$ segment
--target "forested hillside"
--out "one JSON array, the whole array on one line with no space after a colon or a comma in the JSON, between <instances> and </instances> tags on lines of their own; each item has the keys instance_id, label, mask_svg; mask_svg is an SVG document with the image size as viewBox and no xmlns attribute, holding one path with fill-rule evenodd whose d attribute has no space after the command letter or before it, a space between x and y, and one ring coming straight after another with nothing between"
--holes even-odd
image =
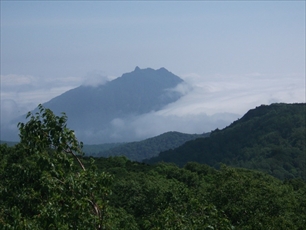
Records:
<instances>
[{"instance_id":1,"label":"forested hillside","mask_svg":"<svg viewBox=\"0 0 306 230\"><path fill-rule=\"evenodd\" d=\"M91 146L84 146L84 151L86 156L104 157L113 156L125 156L131 160L139 161L156 156L162 151L170 149L176 148L188 141L201 137L208 137L210 133L198 134L187 134L176 132L168 132L155 137L154 137L141 141L137 142L133 142L121 144L114 144L114 147L109 147L103 151L96 152L90 151ZM97 151L100 145L97 145L95 151ZM102 148L105 145L101 145Z\"/></svg>"},{"instance_id":2,"label":"forested hillside","mask_svg":"<svg viewBox=\"0 0 306 230\"><path fill-rule=\"evenodd\" d=\"M151 165L131 161L124 157L95 158L82 157L81 152L82 143L75 138L74 132L66 127L67 116L56 116L49 110L40 105L38 113L34 114L29 113L30 120L25 124L19 122L20 138L20 143L10 147L5 144L0 145L0 229L23 229L27 230L50 229L125 229L130 230L142 229L146 230L153 229L199 229L237 229L280 230L285 229L300 230L305 229L306 221L306 183L301 179L287 179L283 181L261 172L238 168L233 168L222 164L218 170L204 164L190 162L180 168L174 164L162 163Z\"/></svg>"},{"instance_id":3,"label":"forested hillside","mask_svg":"<svg viewBox=\"0 0 306 230\"><path fill-rule=\"evenodd\" d=\"M124 157L112 157L108 158L97 158L95 163L101 172L107 172L115 176L111 189L113 193L109 198L109 210L117 229L228 229L273 229L277 230L284 229L305 229L306 219L306 183L300 179L294 179L282 181L261 172L244 169L233 168L223 165L217 170L209 166L192 162L186 164L183 168L167 163L161 163L154 165L149 165L133 162Z\"/></svg>"},{"instance_id":4,"label":"forested hillside","mask_svg":"<svg viewBox=\"0 0 306 230\"><path fill-rule=\"evenodd\" d=\"M203 163L218 168L221 162L231 166L260 170L281 179L290 178L302 178L306 181L306 135L305 122L306 118L305 103L299 104L281 104L263 105L251 110L240 119L234 122L229 126L222 130L216 130L212 132L209 138L203 138L190 141L183 145L173 150L164 151L157 157L144 161L148 163L154 163L162 161L175 163L180 166L184 166L187 162L192 161Z\"/></svg>"}]
</instances>

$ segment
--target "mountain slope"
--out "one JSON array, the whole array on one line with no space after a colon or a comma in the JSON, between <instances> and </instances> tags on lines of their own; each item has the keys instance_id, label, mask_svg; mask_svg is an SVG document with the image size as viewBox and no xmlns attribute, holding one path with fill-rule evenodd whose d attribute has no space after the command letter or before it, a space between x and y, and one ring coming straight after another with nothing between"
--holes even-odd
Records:
<instances>
[{"instance_id":1,"label":"mountain slope","mask_svg":"<svg viewBox=\"0 0 306 230\"><path fill-rule=\"evenodd\" d=\"M86 155L92 155L96 157L100 157L117 156L121 155L125 156L131 160L137 161L141 161L147 158L150 158L156 156L161 152L169 149L176 148L181 145L190 140L202 137L208 137L210 133L198 134L188 134L176 132L169 132L141 141L122 144L118 146L104 150L98 152L98 153L89 152L90 146L85 146L84 151Z\"/></svg>"},{"instance_id":2,"label":"mountain slope","mask_svg":"<svg viewBox=\"0 0 306 230\"><path fill-rule=\"evenodd\" d=\"M124 74L120 77L97 87L87 86L81 86L71 90L55 98L44 104L44 106L49 108L56 113L66 111L67 114L70 120L74 120L76 115L72 113L78 112L83 115L96 113L97 112L103 114L103 117L111 118L128 114L140 114L160 109L167 104L176 100L180 96L176 93L167 91L167 89L173 88L178 84L183 82L183 80L163 68L157 70L149 69L139 69L137 66L134 71L129 73Z\"/></svg>"},{"instance_id":3,"label":"mountain slope","mask_svg":"<svg viewBox=\"0 0 306 230\"><path fill-rule=\"evenodd\" d=\"M68 123L69 127L75 130L78 138L86 143L125 142L135 140L131 133L116 133L119 128L122 119L129 118L160 109L166 105L179 99L181 94L171 89L175 88L179 84L184 81L164 68L154 70L149 68L143 69L136 67L134 71L124 74L120 77L103 85L94 87L90 86L81 86L66 92L44 104L45 108L50 108L55 114L59 114L64 111L69 118Z\"/></svg>"},{"instance_id":4,"label":"mountain slope","mask_svg":"<svg viewBox=\"0 0 306 230\"><path fill-rule=\"evenodd\" d=\"M234 122L229 126L222 130L216 130L212 132L209 138L202 139L198 139L186 143L176 149L163 152L157 157L144 161L148 163L153 163L161 161L169 162L173 162L181 166L185 165L188 161L194 161L217 167L221 162L232 166L261 170L281 179L297 177L306 179L306 151L305 142L306 138L305 123L306 118L305 107L305 103L301 104L273 104L269 106L263 105L251 110L240 119Z\"/></svg>"}]
</instances>

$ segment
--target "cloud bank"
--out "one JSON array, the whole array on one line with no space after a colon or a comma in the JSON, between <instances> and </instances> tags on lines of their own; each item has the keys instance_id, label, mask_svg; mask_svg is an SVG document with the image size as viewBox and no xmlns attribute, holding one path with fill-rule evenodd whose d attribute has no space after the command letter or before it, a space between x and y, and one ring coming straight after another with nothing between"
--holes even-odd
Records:
<instances>
[{"instance_id":1,"label":"cloud bank","mask_svg":"<svg viewBox=\"0 0 306 230\"><path fill-rule=\"evenodd\" d=\"M88 73L85 78L82 84L82 85L87 86L89 86L96 87L100 85L104 85L105 83L109 81L109 77L105 76L101 71L93 71L89 73Z\"/></svg>"},{"instance_id":2,"label":"cloud bank","mask_svg":"<svg viewBox=\"0 0 306 230\"><path fill-rule=\"evenodd\" d=\"M187 133L198 133L209 132L217 128L223 128L239 118L249 110L263 104L269 104L279 102L290 103L305 102L305 79L303 74L267 74L254 73L242 75L225 75L201 76L197 74L187 74L180 76L184 79L185 83L179 85L173 90L182 93L184 96L160 110L136 116L114 118L107 129L101 130L83 130L75 132L79 139L86 143L96 143L130 141L140 140L161 134L168 131L177 131ZM98 72L92 72L83 79L72 78L68 79L46 80L42 82L32 76L21 76L13 75L1 76L1 130L2 134L10 130L14 129L13 124L9 124L10 119L25 113L30 110L34 109L38 103L43 103L60 94L72 88L76 87L75 84L79 84L95 86L106 83L109 79Z\"/></svg>"},{"instance_id":3,"label":"cloud bank","mask_svg":"<svg viewBox=\"0 0 306 230\"><path fill-rule=\"evenodd\" d=\"M178 86L175 90L185 94L182 98L158 111L153 111L143 115L121 118L115 118L111 123L110 127L104 130L87 130L77 133L81 139L87 140L92 143L112 142L123 141L127 136L131 137L128 141L142 140L169 131L177 131L187 133L198 133L209 132L217 128L222 129L239 118L249 110L263 104L279 103L280 102L288 103L305 102L305 80L303 76L298 74L291 74L285 75L277 74L273 75L265 74L254 73L242 75L218 75L207 77L203 77L196 74L189 74L182 77L187 82Z\"/></svg>"},{"instance_id":4,"label":"cloud bank","mask_svg":"<svg viewBox=\"0 0 306 230\"><path fill-rule=\"evenodd\" d=\"M1 124L7 123L9 118L18 117L36 108L38 104L44 103L61 94L69 90L77 87L81 85L92 86L93 87L104 84L109 81L109 77L104 76L101 71L91 71L84 78L76 77L54 78L42 78L37 76L9 74L10 75L1 75Z\"/></svg>"},{"instance_id":5,"label":"cloud bank","mask_svg":"<svg viewBox=\"0 0 306 230\"><path fill-rule=\"evenodd\" d=\"M120 118L116 118L112 120L109 127L99 130L89 129L76 131L76 136L87 144L107 143L112 142L128 142L137 141L152 137L170 131L176 131L184 133L191 133L189 134L198 133L209 132L218 128L223 128L239 117L239 115L226 113L219 114L215 114L211 116L206 115L205 113L193 115L179 116L174 115L164 116L156 112L151 112L143 115Z\"/></svg>"}]
</instances>

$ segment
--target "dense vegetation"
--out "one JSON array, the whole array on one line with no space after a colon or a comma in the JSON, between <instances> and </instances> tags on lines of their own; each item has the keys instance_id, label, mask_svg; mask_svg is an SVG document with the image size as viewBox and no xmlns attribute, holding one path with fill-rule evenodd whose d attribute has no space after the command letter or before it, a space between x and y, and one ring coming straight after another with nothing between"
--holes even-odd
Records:
<instances>
[{"instance_id":1,"label":"dense vegetation","mask_svg":"<svg viewBox=\"0 0 306 230\"><path fill-rule=\"evenodd\" d=\"M115 156L126 156L129 160L139 161L156 156L162 151L170 149L176 148L188 141L201 137L208 137L210 133L198 134L187 134L176 132L168 132L158 136L141 141L137 142L133 142L122 144L113 144L113 147L110 143L106 146L106 144L94 146L95 148L94 150L92 146L85 146L83 150L84 150L86 156L102 157ZM99 147L106 149L101 151L102 150L96 151L100 148Z\"/></svg>"},{"instance_id":2,"label":"dense vegetation","mask_svg":"<svg viewBox=\"0 0 306 230\"><path fill-rule=\"evenodd\" d=\"M39 106L39 112L34 115L29 113L30 120L25 124L19 123L20 137L20 143L12 147L0 144L0 229L161 229L291 229L304 230L306 225L306 183L301 179L287 179L283 181L264 173L240 168L233 168L222 164L218 170L204 164L189 162L181 168L174 164L166 163L160 163L153 165L130 161L125 157L94 158L82 157L81 152L82 143L77 141L72 130L66 127L66 116L56 117L52 111Z\"/></svg>"},{"instance_id":3,"label":"dense vegetation","mask_svg":"<svg viewBox=\"0 0 306 230\"><path fill-rule=\"evenodd\" d=\"M105 224L106 195L110 193L109 186L111 179L111 175L104 173L99 173L91 166L86 169L77 156L80 155L82 144L77 141L72 130L69 130L66 126L67 117L64 115L61 117L56 116L49 110L43 108L40 104L39 112L34 115L29 113L30 120L26 124L22 123L18 124L20 132L20 143L11 148L6 145L0 145L1 158L0 165L0 229L101 229Z\"/></svg>"},{"instance_id":4,"label":"dense vegetation","mask_svg":"<svg viewBox=\"0 0 306 230\"><path fill-rule=\"evenodd\" d=\"M209 138L203 138L190 141L183 145L175 149L162 152L159 156L146 161L148 163L154 163L162 161L167 162L172 162L182 167L189 161L193 161L210 165L218 168L221 162L231 166L260 170L281 179L290 178L302 178L306 181L306 129L305 125L306 119L306 106L304 102L303 104L273 104L268 106L263 105L251 110L242 117L223 130L216 130L212 132Z\"/></svg>"},{"instance_id":5,"label":"dense vegetation","mask_svg":"<svg viewBox=\"0 0 306 230\"><path fill-rule=\"evenodd\" d=\"M96 164L100 170L114 175L114 181L111 187L113 193L109 198L110 209L121 214L116 217L119 225L124 229L305 229L306 219L306 183L299 179L281 181L264 173L243 169L233 168L223 165L217 170L206 165L191 162L180 168L173 164L165 163L160 163L152 166L130 161L124 157L96 158Z\"/></svg>"}]
</instances>

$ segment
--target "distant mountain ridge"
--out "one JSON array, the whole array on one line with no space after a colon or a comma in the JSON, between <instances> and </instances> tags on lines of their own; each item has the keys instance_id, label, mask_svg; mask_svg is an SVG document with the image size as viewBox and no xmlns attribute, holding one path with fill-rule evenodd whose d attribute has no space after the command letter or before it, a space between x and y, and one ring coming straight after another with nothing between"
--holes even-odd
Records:
<instances>
[{"instance_id":1,"label":"distant mountain ridge","mask_svg":"<svg viewBox=\"0 0 306 230\"><path fill-rule=\"evenodd\" d=\"M70 120L74 119L73 114L69 114L70 112L75 111L79 112L83 115L90 113L101 112L101 108L106 110L103 111L104 117L112 116L111 117L135 113L140 114L160 109L167 104L178 99L180 95L172 91L167 91L167 89L173 88L178 84L183 82L182 79L163 68L156 70L150 69L152 68L142 69L137 66L133 72L122 74L122 76L104 84L95 87L91 86L81 86L68 91L61 95L52 99L48 102L43 104L45 107L50 108L53 112L58 113L65 110Z\"/></svg>"},{"instance_id":2,"label":"distant mountain ridge","mask_svg":"<svg viewBox=\"0 0 306 230\"><path fill-rule=\"evenodd\" d=\"M279 103L280 104L263 105L249 111L241 118L222 130L216 130L211 133L210 137L206 138L201 138L187 142L181 146L175 149L162 152L157 156L143 162L152 164L158 162L173 162L180 166L184 166L188 162L192 161L217 167L222 163L232 166L259 170L270 174L281 179L300 177L306 180L306 103L289 104Z\"/></svg>"},{"instance_id":3,"label":"distant mountain ridge","mask_svg":"<svg viewBox=\"0 0 306 230\"><path fill-rule=\"evenodd\" d=\"M86 157L90 156L97 157L122 156L124 156L133 161L138 161L140 162L145 159L151 158L158 155L161 152L169 149L173 149L178 147L184 144L185 142L199 138L203 138L208 137L211 133L195 134L189 134L171 131L140 141L131 142L125 143L109 143L90 145L85 144L82 149ZM0 144L6 144L9 146L14 146L20 142L9 142L0 140Z\"/></svg>"},{"instance_id":4,"label":"distant mountain ridge","mask_svg":"<svg viewBox=\"0 0 306 230\"><path fill-rule=\"evenodd\" d=\"M79 139L87 143L100 143L123 142L127 142L136 140L131 133L114 133L114 127L120 126L121 119L135 116L159 110L168 104L174 102L180 98L182 94L172 89L176 87L178 84L183 83L182 79L170 72L164 68L156 70L150 68L144 69L136 67L134 71L124 74L120 77L101 85L95 87L91 86L81 86L66 92L58 96L43 104L46 108L50 108L55 114L59 114L65 112L68 117L68 124L76 133Z\"/></svg>"},{"instance_id":5,"label":"distant mountain ridge","mask_svg":"<svg viewBox=\"0 0 306 230\"><path fill-rule=\"evenodd\" d=\"M87 156L101 157L118 156L126 156L129 160L139 161L156 156L162 151L179 147L181 145L190 140L193 140L197 138L201 138L208 137L210 133L196 134L188 134L177 132L167 132L157 136L143 140L143 141L134 142L117 144L112 147L105 148L105 150L103 150L104 145L99 145L101 146L101 150L97 152L99 146L95 146L97 151L93 152L94 148L89 145L85 145L83 150Z\"/></svg>"}]
</instances>

